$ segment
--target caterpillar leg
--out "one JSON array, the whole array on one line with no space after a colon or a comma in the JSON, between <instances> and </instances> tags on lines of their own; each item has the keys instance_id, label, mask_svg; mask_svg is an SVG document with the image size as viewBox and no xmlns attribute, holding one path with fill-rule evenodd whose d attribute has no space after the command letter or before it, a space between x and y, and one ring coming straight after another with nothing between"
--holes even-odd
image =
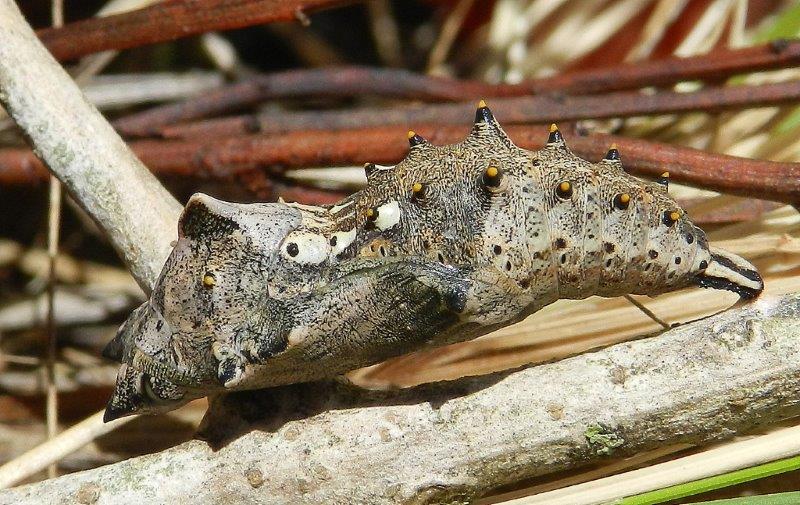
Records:
<instances>
[{"instance_id":1,"label":"caterpillar leg","mask_svg":"<svg viewBox=\"0 0 800 505\"><path fill-rule=\"evenodd\" d=\"M751 299L757 297L762 291L764 286L762 278L753 265L739 256L724 250L712 246L709 250L711 257L707 268L698 274L696 278L697 285L708 288L727 290L737 293L741 299Z\"/></svg>"}]
</instances>

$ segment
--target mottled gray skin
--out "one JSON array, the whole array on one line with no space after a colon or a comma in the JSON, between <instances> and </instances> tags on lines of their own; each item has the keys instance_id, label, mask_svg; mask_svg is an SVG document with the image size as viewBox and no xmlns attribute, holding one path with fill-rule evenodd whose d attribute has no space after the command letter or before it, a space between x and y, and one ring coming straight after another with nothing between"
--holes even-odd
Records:
<instances>
[{"instance_id":1,"label":"mottled gray skin","mask_svg":"<svg viewBox=\"0 0 800 505\"><path fill-rule=\"evenodd\" d=\"M437 147L410 133L411 148L407 158L394 167L367 166L367 188L333 206L323 208L284 203L243 205L222 202L201 194L193 196L181 217L178 241L149 300L130 316L104 354L123 362L105 419L136 413L160 413L212 392L258 388L330 377L426 346L468 340L517 321L560 298L584 298L592 295L655 294L695 285L734 290L743 297L756 296L763 287L754 267L739 257L709 247L704 233L690 222L662 184L641 181L624 172L614 149L597 165L573 156L556 130L545 148L534 153L514 146L485 107L479 107L473 132L460 144ZM624 209L614 201L622 193L631 197ZM562 182L568 182L570 191L558 191ZM493 178L487 167L498 168Z\"/></svg>"}]
</instances>

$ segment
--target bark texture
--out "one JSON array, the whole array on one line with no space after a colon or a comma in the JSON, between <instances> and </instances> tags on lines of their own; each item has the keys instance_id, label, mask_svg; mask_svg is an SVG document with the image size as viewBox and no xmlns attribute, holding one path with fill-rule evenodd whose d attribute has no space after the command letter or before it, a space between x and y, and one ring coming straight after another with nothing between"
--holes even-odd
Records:
<instances>
[{"instance_id":1,"label":"bark texture","mask_svg":"<svg viewBox=\"0 0 800 505\"><path fill-rule=\"evenodd\" d=\"M737 433L800 413L800 295L766 298L666 332L658 336L622 344L557 362L515 371L436 384L395 392L368 392L337 383L315 383L238 394L216 399L203 427L206 441L196 440L159 453L7 491L0 495L1 504L80 502L88 496L97 503L131 503L144 499L152 503L437 503L468 500L496 488L536 476L599 461L611 454L623 455L674 443L698 443L730 437Z\"/></svg>"}]
</instances>

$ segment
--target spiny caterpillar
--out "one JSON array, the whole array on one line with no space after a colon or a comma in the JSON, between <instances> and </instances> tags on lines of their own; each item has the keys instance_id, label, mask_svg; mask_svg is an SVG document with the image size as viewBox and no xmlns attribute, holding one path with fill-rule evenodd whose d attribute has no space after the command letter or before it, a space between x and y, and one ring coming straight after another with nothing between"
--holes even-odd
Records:
<instances>
[{"instance_id":1,"label":"spiny caterpillar","mask_svg":"<svg viewBox=\"0 0 800 505\"><path fill-rule=\"evenodd\" d=\"M560 298L580 299L593 295L609 297L631 294L654 295L692 285L731 290L748 299L759 295L764 285L754 267L743 259L710 246L704 234L667 193L667 174L658 182L644 182L625 173L615 146L596 165L572 155L555 125L551 129L546 147L536 152L515 147L482 101L472 131L462 143L438 147L409 131L410 152L397 166L365 165L367 187L333 206L319 207L293 203L233 204L199 194L191 198L179 222L179 238L148 301L133 312L103 353L122 363L104 419L108 420L136 413L164 412L212 392L259 388L330 377L426 346L436 346L471 339L520 320Z\"/></svg>"}]
</instances>

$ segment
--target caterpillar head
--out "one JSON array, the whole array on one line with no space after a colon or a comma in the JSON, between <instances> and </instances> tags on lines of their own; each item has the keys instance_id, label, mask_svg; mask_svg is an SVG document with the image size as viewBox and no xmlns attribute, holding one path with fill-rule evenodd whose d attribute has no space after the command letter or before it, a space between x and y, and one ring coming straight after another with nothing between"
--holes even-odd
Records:
<instances>
[{"instance_id":1,"label":"caterpillar head","mask_svg":"<svg viewBox=\"0 0 800 505\"><path fill-rule=\"evenodd\" d=\"M266 294L265 276L274 271L280 243L300 222L300 212L284 205L268 204L245 205L222 202L198 193L190 199L179 222L179 237L148 301L135 310L104 350L104 356L123 363L118 373L115 390L106 410L106 420L136 413L152 413L170 410L195 397L182 384L197 386L212 381L216 375L217 363L210 349L215 339L229 337L246 326L248 316Z\"/></svg>"},{"instance_id":2,"label":"caterpillar head","mask_svg":"<svg viewBox=\"0 0 800 505\"><path fill-rule=\"evenodd\" d=\"M193 398L186 390L152 367L147 352L142 349L150 346L151 353L154 347L163 349L169 337L159 341L156 337L160 335L169 336L172 331L161 314L156 311L148 301L137 308L119 330L116 337L107 345L103 352L104 356L121 361L125 360L119 369L114 390L105 410L104 421L107 422L125 416L140 413L152 413L165 412L178 407Z\"/></svg>"}]
</instances>

